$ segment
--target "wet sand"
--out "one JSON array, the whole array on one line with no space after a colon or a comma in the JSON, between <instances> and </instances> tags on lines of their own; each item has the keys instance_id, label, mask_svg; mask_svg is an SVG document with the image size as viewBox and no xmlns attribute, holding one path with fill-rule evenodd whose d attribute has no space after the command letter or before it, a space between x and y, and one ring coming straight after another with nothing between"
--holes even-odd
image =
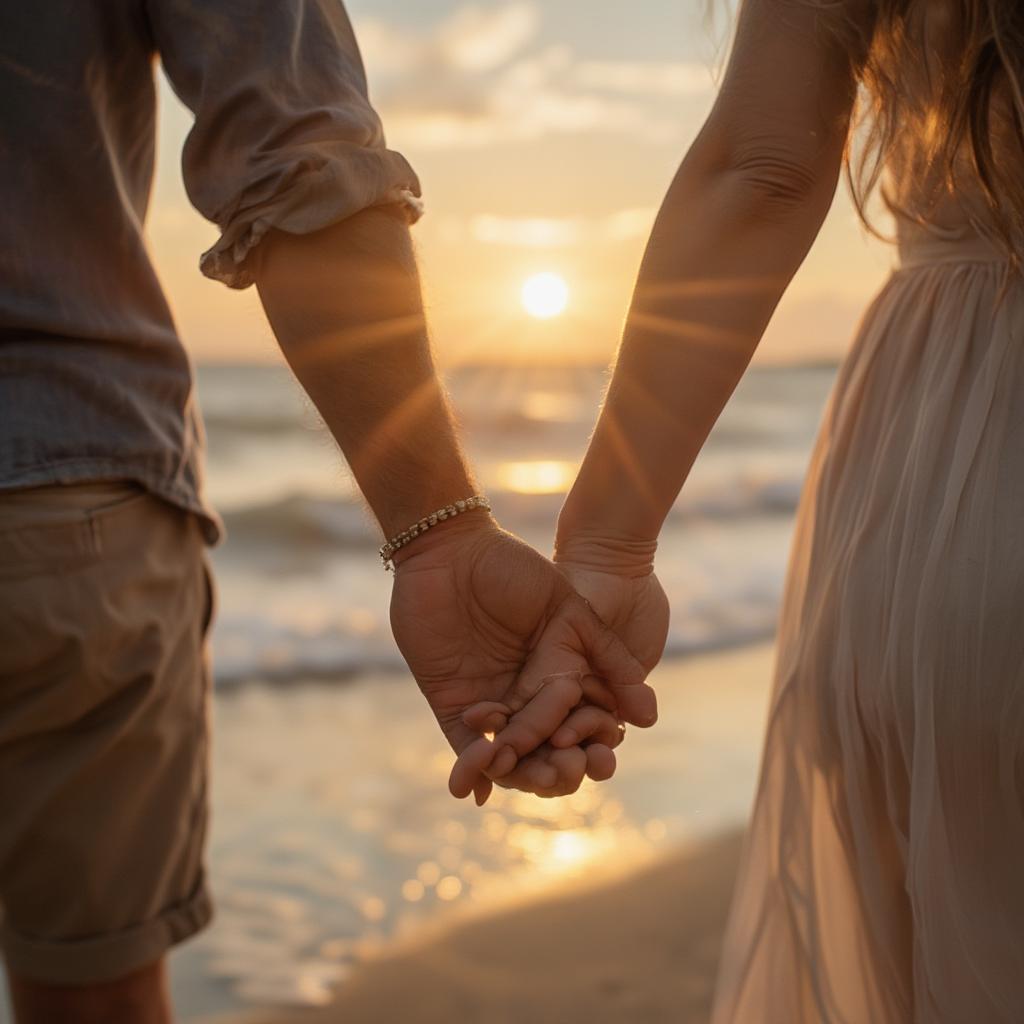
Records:
<instances>
[{"instance_id":1,"label":"wet sand","mask_svg":"<svg viewBox=\"0 0 1024 1024\"><path fill-rule=\"evenodd\" d=\"M422 699L405 678L369 677L342 686L250 687L219 699L211 866L218 911L213 928L172 957L172 992L182 1022L383 1022L489 1022L703 1022L735 867L739 826L749 812L766 710L773 649L764 644L666 662L656 671L661 717L656 730L627 737L616 778L561 801L541 801L500 790L484 811L450 799L445 787L450 761Z\"/></svg>"},{"instance_id":2,"label":"wet sand","mask_svg":"<svg viewBox=\"0 0 1024 1024\"><path fill-rule=\"evenodd\" d=\"M249 1024L396 1024L446 1024L454 1020L495 1024L622 1024L696 1024L707 1021L715 971L742 839L735 832L706 841L693 850L671 854L627 878L557 896L455 926L362 964L326 1009L314 1011L267 1011L232 1020Z\"/></svg>"}]
</instances>

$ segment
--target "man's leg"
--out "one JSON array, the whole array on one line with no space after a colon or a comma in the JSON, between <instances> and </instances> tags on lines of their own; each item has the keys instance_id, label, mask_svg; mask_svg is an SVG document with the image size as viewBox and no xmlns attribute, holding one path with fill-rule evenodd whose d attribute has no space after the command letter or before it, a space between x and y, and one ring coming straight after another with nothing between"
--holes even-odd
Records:
<instances>
[{"instance_id":1,"label":"man's leg","mask_svg":"<svg viewBox=\"0 0 1024 1024\"><path fill-rule=\"evenodd\" d=\"M166 952L204 927L212 914L202 867L206 820L208 668L203 648L213 602L198 525L193 517L129 485L96 484L0 495L0 734L0 944L18 1024L163 1023L171 1020L163 962Z\"/></svg>"},{"instance_id":2,"label":"man's leg","mask_svg":"<svg viewBox=\"0 0 1024 1024\"><path fill-rule=\"evenodd\" d=\"M161 960L115 980L90 985L70 986L57 986L39 983L9 972L8 981L16 1024L116 1024L171 1024L172 1020L166 980L165 961Z\"/></svg>"}]
</instances>

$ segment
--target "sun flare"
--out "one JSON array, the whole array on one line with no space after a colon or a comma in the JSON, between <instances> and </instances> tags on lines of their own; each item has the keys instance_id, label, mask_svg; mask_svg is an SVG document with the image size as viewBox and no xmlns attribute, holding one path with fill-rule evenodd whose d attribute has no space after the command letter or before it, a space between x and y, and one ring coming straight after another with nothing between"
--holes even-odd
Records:
<instances>
[{"instance_id":1,"label":"sun flare","mask_svg":"<svg viewBox=\"0 0 1024 1024\"><path fill-rule=\"evenodd\" d=\"M530 316L539 319L550 319L563 313L568 305L569 293L568 285L560 275L552 272L544 272L530 276L522 286L521 298L523 307Z\"/></svg>"}]
</instances>

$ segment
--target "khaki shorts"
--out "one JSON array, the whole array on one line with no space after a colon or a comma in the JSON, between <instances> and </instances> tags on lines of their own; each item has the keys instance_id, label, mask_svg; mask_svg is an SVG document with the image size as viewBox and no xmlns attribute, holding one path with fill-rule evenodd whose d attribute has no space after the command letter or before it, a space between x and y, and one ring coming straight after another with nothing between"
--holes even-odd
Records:
<instances>
[{"instance_id":1,"label":"khaki shorts","mask_svg":"<svg viewBox=\"0 0 1024 1024\"><path fill-rule=\"evenodd\" d=\"M200 930L212 916L203 872L207 777L209 670L204 641L212 614L213 594L199 527L194 517L127 483L38 488L0 495L0 911L0 944L9 969L30 979L59 984L82 984L115 978L158 959L168 948Z\"/></svg>"}]
</instances>

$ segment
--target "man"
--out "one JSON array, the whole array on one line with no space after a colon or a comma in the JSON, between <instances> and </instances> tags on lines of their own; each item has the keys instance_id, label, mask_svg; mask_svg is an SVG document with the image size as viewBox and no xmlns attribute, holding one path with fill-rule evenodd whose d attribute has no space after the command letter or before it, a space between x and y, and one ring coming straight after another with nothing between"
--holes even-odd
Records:
<instances>
[{"instance_id":1,"label":"man","mask_svg":"<svg viewBox=\"0 0 1024 1024\"><path fill-rule=\"evenodd\" d=\"M594 715L593 745L526 756L502 783L547 795L572 792L586 773L605 776L621 719L651 725L655 709L641 669L551 563L496 527L465 463L430 353L407 223L419 216L419 183L405 159L385 147L349 24L338 0L48 0L0 6L0 182L6 206L0 222L0 773L2 943L18 1022L169 1021L163 966L165 951L203 927L212 913L202 867L206 815L207 685L204 642L213 607L204 550L221 528L201 497L201 424L193 397L190 367L146 252L142 231L153 171L155 54L196 119L182 161L191 200L223 233L201 262L205 273L238 288L255 282L283 351L341 447L386 538L399 538L392 616L397 641L455 750L477 738L460 717L469 703L500 698L520 707L552 671L580 666L618 686ZM485 801L491 781L482 779L476 797ZM430 515L454 505L458 516Z\"/></svg>"}]
</instances>

